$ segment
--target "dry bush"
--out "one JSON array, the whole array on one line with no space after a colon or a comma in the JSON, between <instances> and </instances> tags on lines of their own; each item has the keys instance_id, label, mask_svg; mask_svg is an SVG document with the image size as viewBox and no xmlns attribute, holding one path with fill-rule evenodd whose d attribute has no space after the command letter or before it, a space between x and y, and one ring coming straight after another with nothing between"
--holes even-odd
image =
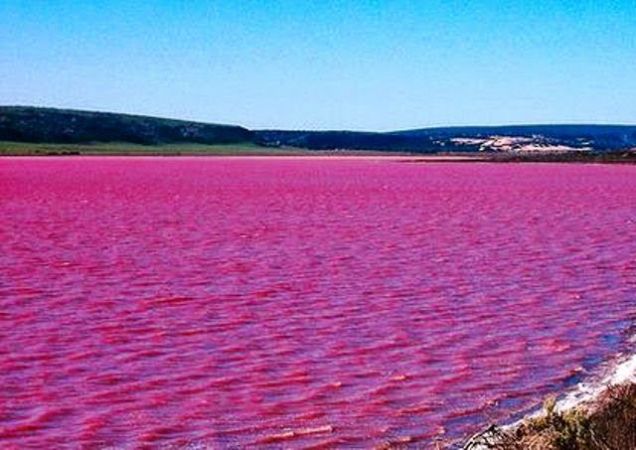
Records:
<instances>
[{"instance_id":1,"label":"dry bush","mask_svg":"<svg viewBox=\"0 0 636 450\"><path fill-rule=\"evenodd\" d=\"M486 438L476 438L464 448L468 450L475 448L485 448L497 450L636 450L636 383L610 387L593 403L563 412L557 412L555 399L548 399L544 404L544 410L542 415L528 419L521 425L513 430L490 429Z\"/></svg>"}]
</instances>

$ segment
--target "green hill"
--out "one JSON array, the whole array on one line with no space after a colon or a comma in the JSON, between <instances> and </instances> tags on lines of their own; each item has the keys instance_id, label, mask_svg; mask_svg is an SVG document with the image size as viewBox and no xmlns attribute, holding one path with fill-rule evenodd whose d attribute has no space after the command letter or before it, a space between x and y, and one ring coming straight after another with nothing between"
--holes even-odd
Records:
<instances>
[{"instance_id":1,"label":"green hill","mask_svg":"<svg viewBox=\"0 0 636 450\"><path fill-rule=\"evenodd\" d=\"M541 154L568 153L600 153L633 152L636 148L636 126L622 125L532 125L430 128L392 132L249 130L239 126L212 124L134 115L19 106L0 106L0 142L4 142L5 154L28 153L29 149L22 148L20 143L68 146L63 149L40 148L38 153L93 153L122 152L121 146L143 145L149 148L135 148L133 153L209 153L217 150L192 146L239 146L244 151L271 153L292 148L308 151L355 151L404 152L425 154L444 153ZM78 145L92 145L89 149L79 149ZM97 147L107 145L106 149Z\"/></svg>"},{"instance_id":2,"label":"green hill","mask_svg":"<svg viewBox=\"0 0 636 450\"><path fill-rule=\"evenodd\" d=\"M148 145L186 143L214 145L250 142L253 140L252 132L242 127L236 126L211 124L134 115L45 108L13 106L0 106L0 141L76 144L98 142L119 142Z\"/></svg>"}]
</instances>

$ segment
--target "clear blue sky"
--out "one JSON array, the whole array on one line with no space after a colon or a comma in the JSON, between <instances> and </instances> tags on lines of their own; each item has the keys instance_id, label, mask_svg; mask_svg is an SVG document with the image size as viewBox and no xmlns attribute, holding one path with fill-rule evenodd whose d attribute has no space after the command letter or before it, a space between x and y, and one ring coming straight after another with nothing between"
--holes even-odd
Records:
<instances>
[{"instance_id":1,"label":"clear blue sky","mask_svg":"<svg viewBox=\"0 0 636 450\"><path fill-rule=\"evenodd\" d=\"M0 104L29 104L137 113L245 125L250 127L367 129L384 130L440 125L524 123L636 123L636 0L462 0L388 0L312 1L294 0L124 1L0 0Z\"/></svg>"}]
</instances>

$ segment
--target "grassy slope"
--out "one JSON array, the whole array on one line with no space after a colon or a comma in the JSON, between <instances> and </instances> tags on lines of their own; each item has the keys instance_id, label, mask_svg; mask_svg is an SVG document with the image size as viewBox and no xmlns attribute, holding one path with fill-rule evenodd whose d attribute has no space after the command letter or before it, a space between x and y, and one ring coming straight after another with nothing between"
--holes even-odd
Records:
<instances>
[{"instance_id":1,"label":"grassy slope","mask_svg":"<svg viewBox=\"0 0 636 450\"><path fill-rule=\"evenodd\" d=\"M412 154L401 152L388 152L368 150L314 150L292 147L271 147L263 146L249 142L233 144L216 144L212 145L202 144L180 143L153 145L146 145L127 143L101 143L79 144L39 143L30 143L6 141L0 141L0 156L34 156L87 155L156 156L186 156L190 155L211 156L353 156L403 156Z\"/></svg>"},{"instance_id":2,"label":"grassy slope","mask_svg":"<svg viewBox=\"0 0 636 450\"><path fill-rule=\"evenodd\" d=\"M54 155L142 155L150 156L155 155L297 155L308 154L306 150L298 149L266 148L251 143L206 145L202 144L178 144L144 145L125 143L66 144L34 143L27 143L0 141L0 156L31 156Z\"/></svg>"}]
</instances>

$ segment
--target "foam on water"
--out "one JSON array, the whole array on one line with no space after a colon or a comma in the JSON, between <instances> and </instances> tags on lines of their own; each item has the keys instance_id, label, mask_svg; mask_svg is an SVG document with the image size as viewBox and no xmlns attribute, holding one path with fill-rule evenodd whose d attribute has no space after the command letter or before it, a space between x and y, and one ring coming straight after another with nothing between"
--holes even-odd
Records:
<instances>
[{"instance_id":1,"label":"foam on water","mask_svg":"<svg viewBox=\"0 0 636 450\"><path fill-rule=\"evenodd\" d=\"M556 404L557 411L566 411L574 408L586 402L592 401L597 398L610 386L619 385L629 383L636 383L636 354L632 355L619 357L618 361L610 372L599 380L592 380L583 382L577 385L576 389L565 394Z\"/></svg>"}]
</instances>

